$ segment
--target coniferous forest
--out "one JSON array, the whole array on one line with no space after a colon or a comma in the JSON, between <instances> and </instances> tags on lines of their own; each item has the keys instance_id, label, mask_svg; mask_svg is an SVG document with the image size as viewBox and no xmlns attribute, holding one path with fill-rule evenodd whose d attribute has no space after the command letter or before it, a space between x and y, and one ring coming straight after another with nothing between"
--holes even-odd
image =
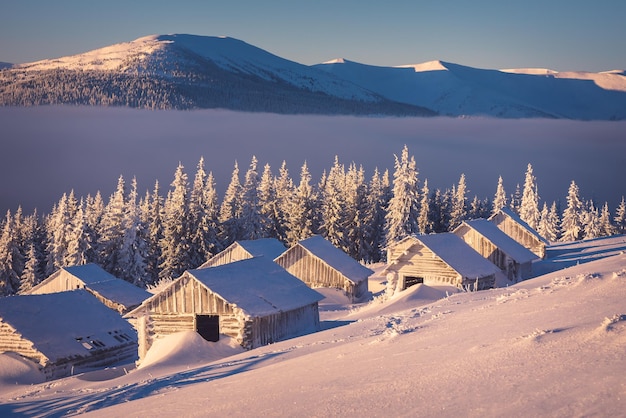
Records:
<instances>
[{"instance_id":1,"label":"coniferous forest","mask_svg":"<svg viewBox=\"0 0 626 418\"><path fill-rule=\"evenodd\" d=\"M198 267L210 257L236 241L272 237L289 245L315 234L320 234L352 257L365 263L384 262L386 245L410 235L451 231L466 219L487 218L506 205L549 241L570 241L593 238L626 232L626 204L624 198L612 215L606 202L600 206L581 197L575 181L570 183L564 207L541 200L537 180L529 163L523 184L512 191L505 191L502 177L494 180L494 197L469 196L465 176L445 190L429 188L427 179L422 180L414 158L405 146L395 160L394 173L376 171L368 176L362 167L352 163L346 166L337 158L315 183L305 162L296 176L290 173L284 161L276 173L269 165L261 167L254 156L245 171L235 163L230 182L222 197L218 196L213 174L205 169L203 157L199 161L192 178L179 163L169 188L155 182L154 187L144 193L139 192L136 179L124 179L121 175L112 196L105 198L98 191L94 195L76 196L72 190L63 195L48 214L24 214L19 207L13 214L10 210L0 222L0 296L18 294L26 291L63 266L96 263L112 274L143 288L176 277L188 269Z\"/></svg>"}]
</instances>

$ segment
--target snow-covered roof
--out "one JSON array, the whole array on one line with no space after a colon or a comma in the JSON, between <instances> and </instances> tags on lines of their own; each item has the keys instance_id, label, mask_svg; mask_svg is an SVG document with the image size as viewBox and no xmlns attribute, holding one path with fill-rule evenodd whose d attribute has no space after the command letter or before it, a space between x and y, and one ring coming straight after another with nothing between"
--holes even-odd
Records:
<instances>
[{"instance_id":1,"label":"snow-covered roof","mask_svg":"<svg viewBox=\"0 0 626 418\"><path fill-rule=\"evenodd\" d=\"M286 247L278 240L274 238L261 238L263 239L237 241L236 243L246 250L253 257L263 256L273 260L285 251Z\"/></svg>"},{"instance_id":2,"label":"snow-covered roof","mask_svg":"<svg viewBox=\"0 0 626 418\"><path fill-rule=\"evenodd\" d=\"M495 265L483 257L456 235L449 232L443 233L424 235L416 235L405 238L412 240L416 243L420 242L459 274L470 279L492 275L499 271Z\"/></svg>"},{"instance_id":3,"label":"snow-covered roof","mask_svg":"<svg viewBox=\"0 0 626 418\"><path fill-rule=\"evenodd\" d=\"M541 236L536 230L531 227L524 221L510 208L505 206L500 209L500 212L513 220L520 225L525 229L532 235L536 237L539 241L548 245L549 245L546 239ZM488 218L490 221L499 214L497 213Z\"/></svg>"},{"instance_id":4,"label":"snow-covered roof","mask_svg":"<svg viewBox=\"0 0 626 418\"><path fill-rule=\"evenodd\" d=\"M83 289L73 291L36 295L9 296L0 299L0 320L14 328L24 338L32 342L35 348L53 362L58 359L76 356L86 356L95 351L125 344L137 340L136 333L130 324L118 314L104 305Z\"/></svg>"},{"instance_id":5,"label":"snow-covered roof","mask_svg":"<svg viewBox=\"0 0 626 418\"><path fill-rule=\"evenodd\" d=\"M475 230L481 235L487 239L503 252L519 263L523 263L537 259L538 256L506 234L493 223L485 219L476 219L474 220L464 221L462 225L456 228L455 232L465 225L470 228Z\"/></svg>"},{"instance_id":6,"label":"snow-covered roof","mask_svg":"<svg viewBox=\"0 0 626 418\"><path fill-rule=\"evenodd\" d=\"M256 257L234 262L210 268L189 270L184 273L190 275L229 303L236 305L250 316L260 316L287 311L312 304L323 299L322 295L312 289L267 257Z\"/></svg>"},{"instance_id":7,"label":"snow-covered roof","mask_svg":"<svg viewBox=\"0 0 626 418\"><path fill-rule=\"evenodd\" d=\"M56 279L61 272L64 271L79 279L87 288L92 290L104 298L122 305L128 308L136 306L140 304L152 294L124 280L118 278L104 270L98 265L90 263L90 264L63 267L48 278L33 288L30 293L34 292L39 288Z\"/></svg>"},{"instance_id":8,"label":"snow-covered roof","mask_svg":"<svg viewBox=\"0 0 626 418\"><path fill-rule=\"evenodd\" d=\"M315 235L311 237L303 240L297 244L316 257L324 261L331 267L336 270L349 279L357 283L367 279L374 272L352 258L320 235Z\"/></svg>"}]
</instances>

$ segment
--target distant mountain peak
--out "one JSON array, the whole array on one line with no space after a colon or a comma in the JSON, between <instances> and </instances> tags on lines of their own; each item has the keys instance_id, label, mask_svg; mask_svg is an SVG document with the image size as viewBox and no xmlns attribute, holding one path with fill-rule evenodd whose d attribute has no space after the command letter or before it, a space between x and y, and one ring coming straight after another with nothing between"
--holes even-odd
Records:
<instances>
[{"instance_id":1,"label":"distant mountain peak","mask_svg":"<svg viewBox=\"0 0 626 418\"><path fill-rule=\"evenodd\" d=\"M414 64L397 66L396 68L413 68L416 72L433 71L446 71L450 70L446 67L446 63L440 60L434 60L418 64Z\"/></svg>"}]
</instances>

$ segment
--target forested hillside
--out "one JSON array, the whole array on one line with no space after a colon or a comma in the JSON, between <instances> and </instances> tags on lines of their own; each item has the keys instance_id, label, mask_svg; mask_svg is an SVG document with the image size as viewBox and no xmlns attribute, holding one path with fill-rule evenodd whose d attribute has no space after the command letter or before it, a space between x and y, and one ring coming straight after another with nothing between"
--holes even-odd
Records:
<instances>
[{"instance_id":1,"label":"forested hillside","mask_svg":"<svg viewBox=\"0 0 626 418\"><path fill-rule=\"evenodd\" d=\"M354 258L367 263L384 260L386 244L412 234L450 231L466 219L487 217L504 206L509 206L525 221L549 241L570 241L626 232L626 205L624 198L612 216L606 203L601 207L581 197L575 181L570 184L565 208L540 200L538 182L529 163L523 186L508 194L504 189L502 178L494 179L494 198L469 197L464 174L451 188L430 190L427 179L421 180L414 158L406 146L396 158L393 175L376 171L368 176L362 168L353 163L346 167L337 159L316 183L312 178L305 162L294 180L285 161L276 173L267 163L262 169L254 156L243 175L235 162L230 183L222 197L218 196L213 174L204 167L204 159L200 159L193 178L189 178L182 164L176 168L172 183L166 189L156 181L153 189L140 194L135 178L129 182L120 175L115 192L106 200L99 192L84 197L75 195L73 191L64 194L49 214L8 212L0 224L0 294L7 295L24 292L62 266L93 262L120 278L144 287L161 280L177 277L187 269L197 267L209 257L237 240L274 237L289 245L315 234L320 234Z\"/></svg>"}]
</instances>

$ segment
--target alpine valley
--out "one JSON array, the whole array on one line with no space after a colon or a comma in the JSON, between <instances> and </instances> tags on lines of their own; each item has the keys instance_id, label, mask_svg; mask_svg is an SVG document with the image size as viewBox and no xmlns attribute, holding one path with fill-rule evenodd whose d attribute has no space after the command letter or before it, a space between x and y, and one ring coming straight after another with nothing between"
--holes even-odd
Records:
<instances>
[{"instance_id":1,"label":"alpine valley","mask_svg":"<svg viewBox=\"0 0 626 418\"><path fill-rule=\"evenodd\" d=\"M23 64L0 64L0 106L24 106L62 104L102 106L123 106L148 109L188 109L211 108L289 114L321 114L411 116L484 116L504 118L558 118L584 120L626 120L626 73L620 69L599 73L579 72L559 72L546 69L510 69L502 70L480 69L439 61L396 67L372 66L339 59L312 66L303 65L277 56L242 41L231 38L177 34L173 35L154 35L72 56Z\"/></svg>"}]
</instances>

